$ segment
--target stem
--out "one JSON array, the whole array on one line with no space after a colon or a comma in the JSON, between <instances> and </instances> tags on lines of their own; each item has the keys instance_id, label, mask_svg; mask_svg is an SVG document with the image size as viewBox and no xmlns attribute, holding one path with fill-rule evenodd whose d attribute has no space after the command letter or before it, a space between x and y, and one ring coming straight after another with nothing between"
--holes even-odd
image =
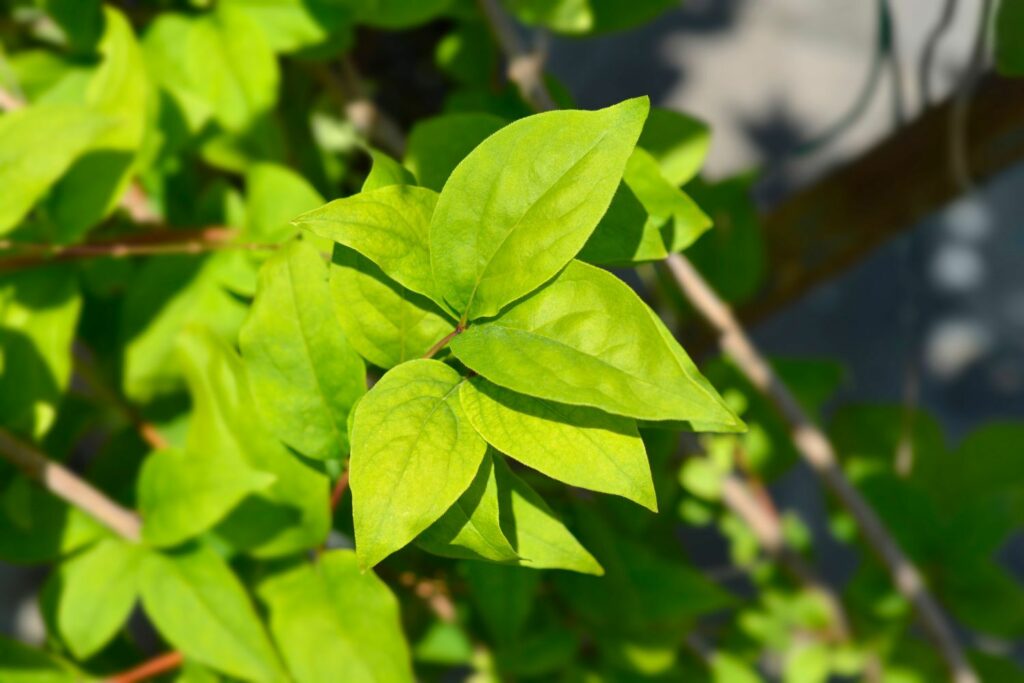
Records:
<instances>
[{"instance_id":1,"label":"stem","mask_svg":"<svg viewBox=\"0 0 1024 683\"><path fill-rule=\"evenodd\" d=\"M754 386L769 398L789 424L792 438L797 449L839 500L856 519L866 540L886 565L899 592L915 606L919 619L934 641L950 670L954 683L978 683L978 677L972 669L944 613L925 585L923 576L901 549L875 512L839 468L835 451L825 436L814 424L753 345L728 307L686 258L678 254L670 254L667 263L681 289L693 305L718 333L720 345ZM514 24L496 0L479 0L483 13L511 65L526 55ZM515 72L510 68L510 77L517 83L524 98L538 110L550 110L555 107L539 70Z\"/></svg>"},{"instance_id":2,"label":"stem","mask_svg":"<svg viewBox=\"0 0 1024 683\"><path fill-rule=\"evenodd\" d=\"M0 240L0 249L22 252L5 259L0 259L0 272L33 267L48 263L100 258L124 258L138 256L162 254L196 254L219 250L272 250L276 248L274 244L238 243L230 241L238 234L234 230L218 226L211 226L196 230L172 230L164 229L153 232L129 235L118 239L71 245L18 243L8 240Z\"/></svg>"},{"instance_id":3,"label":"stem","mask_svg":"<svg viewBox=\"0 0 1024 683\"><path fill-rule=\"evenodd\" d=\"M5 430L0 429L0 458L5 459L59 498L82 510L127 540L137 542L140 537L140 521L137 515L109 498L90 484L60 464L51 460L33 446L22 441Z\"/></svg>"},{"instance_id":4,"label":"stem","mask_svg":"<svg viewBox=\"0 0 1024 683\"><path fill-rule=\"evenodd\" d=\"M105 683L139 683L153 677L176 669L183 664L183 655L178 652L169 652L153 658L136 667L122 673L109 677Z\"/></svg>"},{"instance_id":5,"label":"stem","mask_svg":"<svg viewBox=\"0 0 1024 683\"><path fill-rule=\"evenodd\" d=\"M931 636L950 669L955 683L977 683L977 678L958 642L953 629L937 602L926 587L923 576L890 534L871 506L843 474L833 447L825 435L813 422L753 345L727 305L715 293L690 262L680 254L671 254L666 260L679 286L695 308L718 333L721 347L754 386L770 400L790 427L791 437L798 451L836 497L850 512L857 522L865 539L886 565L899 592L913 604L922 624Z\"/></svg>"},{"instance_id":6,"label":"stem","mask_svg":"<svg viewBox=\"0 0 1024 683\"><path fill-rule=\"evenodd\" d=\"M348 488L349 482L349 470L346 468L339 477L332 490L330 500L331 510L336 510Z\"/></svg>"},{"instance_id":7,"label":"stem","mask_svg":"<svg viewBox=\"0 0 1024 683\"><path fill-rule=\"evenodd\" d=\"M464 327L461 322L455 329L436 343L424 354L422 358L427 359L431 358L450 343L450 341L464 330Z\"/></svg>"},{"instance_id":8,"label":"stem","mask_svg":"<svg viewBox=\"0 0 1024 683\"><path fill-rule=\"evenodd\" d=\"M525 101L537 111L550 111L558 108L544 81L543 68L546 55L541 51L530 50L521 39L517 26L505 12L498 0L478 0L479 6L495 38L506 57L507 64L506 75L511 82L515 83Z\"/></svg>"}]
</instances>

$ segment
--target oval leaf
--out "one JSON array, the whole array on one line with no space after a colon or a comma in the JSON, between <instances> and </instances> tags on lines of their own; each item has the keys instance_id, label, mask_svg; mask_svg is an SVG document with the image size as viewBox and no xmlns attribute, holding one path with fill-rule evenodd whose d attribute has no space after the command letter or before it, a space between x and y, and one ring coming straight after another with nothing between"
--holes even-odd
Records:
<instances>
[{"instance_id":1,"label":"oval leaf","mask_svg":"<svg viewBox=\"0 0 1024 683\"><path fill-rule=\"evenodd\" d=\"M390 370L358 404L353 423L350 475L357 554L363 567L370 567L407 544L445 513L469 486L478 471L486 446L466 420L458 398L458 389L463 380L456 371L437 360L414 360Z\"/></svg>"},{"instance_id":2,"label":"oval leaf","mask_svg":"<svg viewBox=\"0 0 1024 683\"><path fill-rule=\"evenodd\" d=\"M599 111L559 111L543 113L514 122L485 140L453 171L441 193L430 224L430 249L434 278L441 296L467 320L496 315L504 306L537 288L564 267L583 246L611 202L626 162L635 145L648 110L647 98L636 98Z\"/></svg>"}]
</instances>

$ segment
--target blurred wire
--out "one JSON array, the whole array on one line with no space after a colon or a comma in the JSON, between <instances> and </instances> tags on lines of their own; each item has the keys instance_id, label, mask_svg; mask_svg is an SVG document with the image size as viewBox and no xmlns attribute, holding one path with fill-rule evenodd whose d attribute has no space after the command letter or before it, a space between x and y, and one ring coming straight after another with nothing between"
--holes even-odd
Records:
<instances>
[{"instance_id":1,"label":"blurred wire","mask_svg":"<svg viewBox=\"0 0 1024 683\"><path fill-rule=\"evenodd\" d=\"M989 28L994 4L992 0L983 0L980 13L970 60L958 86L951 114L950 129L950 163L954 180L963 191L967 192L974 188L967 151L967 127L969 118L970 100L986 64Z\"/></svg>"},{"instance_id":2,"label":"blurred wire","mask_svg":"<svg viewBox=\"0 0 1024 683\"><path fill-rule=\"evenodd\" d=\"M939 44L950 28L957 9L957 0L946 0L938 21L928 35L924 45L918 67L918 83L921 95L922 107L926 108L931 104L933 95L930 81Z\"/></svg>"}]
</instances>

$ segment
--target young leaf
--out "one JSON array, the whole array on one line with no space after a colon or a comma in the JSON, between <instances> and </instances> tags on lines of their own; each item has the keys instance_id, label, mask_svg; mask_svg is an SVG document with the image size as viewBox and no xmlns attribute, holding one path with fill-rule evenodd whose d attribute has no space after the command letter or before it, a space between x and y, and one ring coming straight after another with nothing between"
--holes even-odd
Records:
<instances>
[{"instance_id":1,"label":"young leaf","mask_svg":"<svg viewBox=\"0 0 1024 683\"><path fill-rule=\"evenodd\" d=\"M0 679L7 683L77 683L84 678L73 671L70 666L41 651L33 649L19 642L0 636Z\"/></svg>"},{"instance_id":2,"label":"young leaf","mask_svg":"<svg viewBox=\"0 0 1024 683\"><path fill-rule=\"evenodd\" d=\"M371 169L364 182L361 191L368 192L385 187L397 185L415 185L415 179L409 171L388 155L370 147L367 151L371 157L372 161Z\"/></svg>"},{"instance_id":3,"label":"young leaf","mask_svg":"<svg viewBox=\"0 0 1024 683\"><path fill-rule=\"evenodd\" d=\"M371 261L357 252L342 245L336 245L331 266L330 287L335 313L349 343L365 358L376 366L387 369L409 360L422 357L432 346L455 328L456 323L450 319L429 299L407 289L389 278Z\"/></svg>"},{"instance_id":4,"label":"young leaf","mask_svg":"<svg viewBox=\"0 0 1024 683\"><path fill-rule=\"evenodd\" d=\"M95 140L114 125L114 121L103 115L83 107L53 104L32 106L3 115L0 119L0 187L4 187L4 198L0 205L0 236L13 230L35 204Z\"/></svg>"},{"instance_id":5,"label":"young leaf","mask_svg":"<svg viewBox=\"0 0 1024 683\"><path fill-rule=\"evenodd\" d=\"M455 370L436 360L415 360L403 364L389 371L359 403L354 416L350 465L350 480L357 553L362 567L371 567L409 542L442 516L468 488L478 471L487 446L465 419L458 397L458 389L463 380Z\"/></svg>"},{"instance_id":6,"label":"young leaf","mask_svg":"<svg viewBox=\"0 0 1024 683\"><path fill-rule=\"evenodd\" d=\"M704 122L676 111L656 107L651 110L639 139L638 145L648 152L657 161L662 173L669 183L676 187L683 185L695 177L703 164L709 150L711 138L710 129Z\"/></svg>"},{"instance_id":7,"label":"young leaf","mask_svg":"<svg viewBox=\"0 0 1024 683\"><path fill-rule=\"evenodd\" d=\"M373 261L388 277L416 293L438 300L431 271L428 239L430 218L437 200L437 194L425 188L402 185L393 185L334 201L299 216L293 222L303 229L351 248Z\"/></svg>"},{"instance_id":8,"label":"young leaf","mask_svg":"<svg viewBox=\"0 0 1024 683\"><path fill-rule=\"evenodd\" d=\"M222 0L227 4L234 5L245 11L262 29L269 45L276 53L292 53L330 41L333 49L341 50L350 43L352 11L346 4L330 0Z\"/></svg>"},{"instance_id":9,"label":"young leaf","mask_svg":"<svg viewBox=\"0 0 1024 683\"><path fill-rule=\"evenodd\" d=\"M362 360L349 345L332 309L327 267L320 255L312 246L300 241L293 241L265 262L260 271L257 293L248 317L239 334L239 342L257 410L271 431L284 442L308 457L324 460L341 458L348 450L347 417L354 403L366 391L365 367Z\"/></svg>"},{"instance_id":10,"label":"young leaf","mask_svg":"<svg viewBox=\"0 0 1024 683\"><path fill-rule=\"evenodd\" d=\"M59 572L60 595L57 610L57 627L62 638L77 659L86 659L106 645L128 618L138 595L139 566L144 553L139 546L116 538L106 538L61 565Z\"/></svg>"},{"instance_id":11,"label":"young leaf","mask_svg":"<svg viewBox=\"0 0 1024 683\"><path fill-rule=\"evenodd\" d=\"M509 542L501 528L500 509L496 475L490 453L486 453L476 476L470 486L447 512L418 537L417 544L436 555L467 559L483 559L495 562L515 562L519 556ZM464 382L463 390L469 384Z\"/></svg>"},{"instance_id":12,"label":"young leaf","mask_svg":"<svg viewBox=\"0 0 1024 683\"><path fill-rule=\"evenodd\" d=\"M309 182L288 167L270 163L255 163L246 170L246 228L242 236L242 240L266 243L280 243L294 236L298 231L290 222L294 216L323 204L323 198Z\"/></svg>"},{"instance_id":13,"label":"young leaf","mask_svg":"<svg viewBox=\"0 0 1024 683\"><path fill-rule=\"evenodd\" d=\"M244 588L223 559L212 550L203 546L195 546L171 553L150 553L143 559L141 571L141 598L146 613L163 637L186 656L230 675L251 681L276 683L285 677L262 624Z\"/></svg>"},{"instance_id":14,"label":"young leaf","mask_svg":"<svg viewBox=\"0 0 1024 683\"><path fill-rule=\"evenodd\" d=\"M556 111L536 115L512 123L485 140L452 172L440 195L430 223L430 250L434 277L440 295L467 320L493 316L509 303L536 289L562 269L583 246L611 202L627 160L637 140L648 109L647 98L638 98L598 111Z\"/></svg>"},{"instance_id":15,"label":"young leaf","mask_svg":"<svg viewBox=\"0 0 1024 683\"><path fill-rule=\"evenodd\" d=\"M631 265L641 262L662 260L668 255L662 235L661 228L663 222L651 217L627 184L623 182L619 186L607 211L576 258L597 265Z\"/></svg>"},{"instance_id":16,"label":"young leaf","mask_svg":"<svg viewBox=\"0 0 1024 683\"><path fill-rule=\"evenodd\" d=\"M311 548L325 540L330 526L327 478L299 460L267 430L262 421L251 408L254 401L241 359L235 352L207 332L191 330L179 340L180 357L191 390L193 410L186 442L186 450L195 453L219 453L218 458L230 458L238 463L237 469L246 468L273 475L277 478L269 487L254 494L233 510L217 529L236 549L245 550L261 557L284 555Z\"/></svg>"},{"instance_id":17,"label":"young leaf","mask_svg":"<svg viewBox=\"0 0 1024 683\"><path fill-rule=\"evenodd\" d=\"M505 4L523 22L530 25L539 25L557 32L572 34L585 33L593 27L594 17L588 0L506 0Z\"/></svg>"},{"instance_id":18,"label":"young leaf","mask_svg":"<svg viewBox=\"0 0 1024 683\"><path fill-rule=\"evenodd\" d=\"M249 468L235 458L216 450L203 455L175 449L167 449L153 454L145 461L137 483L137 495L139 511L143 520L142 534L146 542L157 547L176 545L201 533L218 522L249 494L264 490L274 482L275 476Z\"/></svg>"},{"instance_id":19,"label":"young leaf","mask_svg":"<svg viewBox=\"0 0 1024 683\"><path fill-rule=\"evenodd\" d=\"M41 437L53 423L58 405L70 379L72 362L71 349L82 303L75 271L67 265L53 265L0 276L0 424L33 437Z\"/></svg>"},{"instance_id":20,"label":"young leaf","mask_svg":"<svg viewBox=\"0 0 1024 683\"><path fill-rule=\"evenodd\" d=\"M512 472L501 457L493 458L501 510L502 529L522 559L521 565L536 569L564 569L585 574L602 575L604 570L601 566L554 514L541 497L525 482Z\"/></svg>"},{"instance_id":21,"label":"young leaf","mask_svg":"<svg viewBox=\"0 0 1024 683\"><path fill-rule=\"evenodd\" d=\"M478 376L463 384L460 393L463 408L473 426L492 446L534 469L568 484L596 491L620 495L657 512L655 491L645 449L634 420L613 415L590 408L557 403L517 393L493 384Z\"/></svg>"},{"instance_id":22,"label":"young leaf","mask_svg":"<svg viewBox=\"0 0 1024 683\"><path fill-rule=\"evenodd\" d=\"M455 356L489 381L517 392L559 402L594 407L617 415L654 420L694 420L736 424L737 420L690 364L681 362L687 355L672 338L663 336L653 313L626 284L601 269L574 260L551 284L515 305L495 320L472 325L453 339L450 348Z\"/></svg>"},{"instance_id":23,"label":"young leaf","mask_svg":"<svg viewBox=\"0 0 1024 683\"><path fill-rule=\"evenodd\" d=\"M508 123L500 117L481 113L458 113L444 115L417 122L410 131L404 164L411 170L421 185L440 192L453 170L477 145Z\"/></svg>"},{"instance_id":24,"label":"young leaf","mask_svg":"<svg viewBox=\"0 0 1024 683\"><path fill-rule=\"evenodd\" d=\"M398 602L385 584L372 572L361 571L354 554L349 551L332 551L322 555L315 564L302 564L265 580L259 585L258 596L268 607L271 632L296 683L319 683L325 681L344 681L348 683L410 683L414 680L408 648L401 627Z\"/></svg>"},{"instance_id":25,"label":"young leaf","mask_svg":"<svg viewBox=\"0 0 1024 683\"><path fill-rule=\"evenodd\" d=\"M654 158L643 149L637 148L629 159L624 175L625 182L635 194L652 219L662 226L662 234L665 247L670 252L680 252L694 242L711 226L711 221L690 197L666 179Z\"/></svg>"}]
</instances>

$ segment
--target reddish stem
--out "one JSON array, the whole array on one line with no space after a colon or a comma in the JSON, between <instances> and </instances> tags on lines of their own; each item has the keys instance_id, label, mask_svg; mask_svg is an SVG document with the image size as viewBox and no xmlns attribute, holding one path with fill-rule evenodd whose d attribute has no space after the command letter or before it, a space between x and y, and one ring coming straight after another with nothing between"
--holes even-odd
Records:
<instances>
[{"instance_id":1,"label":"reddish stem","mask_svg":"<svg viewBox=\"0 0 1024 683\"><path fill-rule=\"evenodd\" d=\"M336 510L348 488L349 480L349 473L347 468L339 477L332 490L330 501L332 510Z\"/></svg>"},{"instance_id":2,"label":"reddish stem","mask_svg":"<svg viewBox=\"0 0 1024 683\"><path fill-rule=\"evenodd\" d=\"M178 652L170 652L158 656L128 671L109 677L106 683L139 683L153 677L173 670L181 666L183 662L183 655Z\"/></svg>"},{"instance_id":3,"label":"reddish stem","mask_svg":"<svg viewBox=\"0 0 1024 683\"><path fill-rule=\"evenodd\" d=\"M430 359L451 342L450 341L464 330L464 326L461 322L455 329L436 343L424 354L423 359Z\"/></svg>"}]
</instances>

